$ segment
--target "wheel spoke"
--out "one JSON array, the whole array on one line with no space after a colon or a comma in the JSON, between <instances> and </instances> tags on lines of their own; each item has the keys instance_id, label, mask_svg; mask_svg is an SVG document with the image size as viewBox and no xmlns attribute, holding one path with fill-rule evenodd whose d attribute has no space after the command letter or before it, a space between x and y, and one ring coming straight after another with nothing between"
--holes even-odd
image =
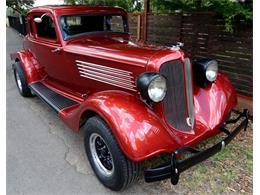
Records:
<instances>
[{"instance_id":1,"label":"wheel spoke","mask_svg":"<svg viewBox=\"0 0 260 195\"><path fill-rule=\"evenodd\" d=\"M93 147L92 151L94 154L94 158L96 155L95 161L101 170L103 172L106 174L111 174L114 168L113 159L108 147L102 137L96 134L95 135L92 139L89 140L92 140L90 145Z\"/></svg>"}]
</instances>

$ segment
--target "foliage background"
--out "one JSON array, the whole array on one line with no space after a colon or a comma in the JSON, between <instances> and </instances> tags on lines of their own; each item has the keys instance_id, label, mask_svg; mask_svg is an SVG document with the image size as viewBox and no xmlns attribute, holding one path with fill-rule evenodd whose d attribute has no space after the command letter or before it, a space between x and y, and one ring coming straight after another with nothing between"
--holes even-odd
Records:
<instances>
[{"instance_id":1,"label":"foliage background","mask_svg":"<svg viewBox=\"0 0 260 195\"><path fill-rule=\"evenodd\" d=\"M150 12L157 14L168 14L178 12L190 12L188 13L197 12L213 12L224 17L225 21L226 31L233 32L233 24L236 18L243 19L248 23L252 22L253 16L253 4L252 0L150 0ZM129 12L142 12L144 5L144 0L63 0L67 4L74 4L97 5L116 6L121 7L125 9ZM6 5L19 13L24 14L28 11L27 10L33 6L34 0L6 0Z\"/></svg>"},{"instance_id":2,"label":"foliage background","mask_svg":"<svg viewBox=\"0 0 260 195\"><path fill-rule=\"evenodd\" d=\"M213 12L224 17L226 24L225 22L226 27L226 31L231 32L233 31L233 22L237 19L235 18L243 19L247 22L251 22L253 18L253 5L252 1L248 0L243 2L238 1L226 0L150 0L150 12L157 14L166 14L178 12ZM118 6L123 8L130 12L139 12L143 11L143 7L144 1L142 0L65 0L66 3L71 4L76 4L97 5Z\"/></svg>"},{"instance_id":3,"label":"foliage background","mask_svg":"<svg viewBox=\"0 0 260 195\"><path fill-rule=\"evenodd\" d=\"M6 0L6 6L10 8L11 8L17 12L21 14L25 14L27 11L29 9L33 6L34 2L34 0Z\"/></svg>"}]
</instances>

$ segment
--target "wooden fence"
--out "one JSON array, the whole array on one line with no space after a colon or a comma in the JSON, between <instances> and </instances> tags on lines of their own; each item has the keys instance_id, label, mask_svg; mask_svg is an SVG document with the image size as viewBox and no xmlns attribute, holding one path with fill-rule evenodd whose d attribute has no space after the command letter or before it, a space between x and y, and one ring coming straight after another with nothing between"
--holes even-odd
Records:
<instances>
[{"instance_id":1,"label":"wooden fence","mask_svg":"<svg viewBox=\"0 0 260 195\"><path fill-rule=\"evenodd\" d=\"M147 41L154 44L171 46L172 45L179 41L184 42L185 46L184 49L190 53L193 58L202 58L207 57L216 59L219 63L221 71L227 74L235 86L239 94L252 97L253 93L253 68L252 64L253 58L252 54L253 50L252 46L253 40L252 29L252 25L245 24L242 20L237 21L234 27L234 33L229 33L225 32L224 20L211 13L199 13L195 14L187 14L165 15L148 15L147 34ZM131 26L137 26L137 15L130 15L129 22ZM134 32L135 28L131 27L129 31L138 37L138 31Z\"/></svg>"},{"instance_id":2,"label":"wooden fence","mask_svg":"<svg viewBox=\"0 0 260 195\"><path fill-rule=\"evenodd\" d=\"M143 31L141 23L142 22L141 18L142 20L142 14L137 14L129 13L128 16L129 27L129 31L132 36L133 37L139 40L140 38L141 40L141 32Z\"/></svg>"}]
</instances>

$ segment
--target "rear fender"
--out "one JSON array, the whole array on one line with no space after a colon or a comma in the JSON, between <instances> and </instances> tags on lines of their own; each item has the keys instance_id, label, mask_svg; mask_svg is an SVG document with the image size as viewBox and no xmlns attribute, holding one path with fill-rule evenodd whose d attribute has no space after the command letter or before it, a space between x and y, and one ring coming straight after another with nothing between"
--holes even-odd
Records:
<instances>
[{"instance_id":1,"label":"rear fender","mask_svg":"<svg viewBox=\"0 0 260 195\"><path fill-rule=\"evenodd\" d=\"M113 91L107 91L101 92L92 95L77 108L69 108L60 112L60 117L72 128L79 131L79 125L81 116L86 112L89 111L97 113L110 127L120 146L125 155L130 159L134 161L141 161L162 152L171 152L179 147L175 139L165 128L160 120L146 105L134 96L125 92Z\"/></svg>"},{"instance_id":2,"label":"rear fender","mask_svg":"<svg viewBox=\"0 0 260 195\"><path fill-rule=\"evenodd\" d=\"M29 84L40 80L40 78L38 74L36 67L35 69L35 64L36 66L38 62L37 61L33 56L31 52L28 50L23 50L19 51L10 55L11 59L11 60L18 61L19 61L24 71L28 85Z\"/></svg>"}]
</instances>

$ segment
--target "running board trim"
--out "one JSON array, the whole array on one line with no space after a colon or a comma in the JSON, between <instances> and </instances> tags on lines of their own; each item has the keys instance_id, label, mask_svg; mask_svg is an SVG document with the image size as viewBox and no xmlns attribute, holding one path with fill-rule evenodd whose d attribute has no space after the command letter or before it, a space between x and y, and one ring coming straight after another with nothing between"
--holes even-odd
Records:
<instances>
[{"instance_id":1,"label":"running board trim","mask_svg":"<svg viewBox=\"0 0 260 195\"><path fill-rule=\"evenodd\" d=\"M69 107L80 104L76 101L62 95L52 90L40 82L36 82L29 85L30 89L41 99L46 103L52 108L53 108L56 113L58 113L62 110Z\"/></svg>"}]
</instances>

